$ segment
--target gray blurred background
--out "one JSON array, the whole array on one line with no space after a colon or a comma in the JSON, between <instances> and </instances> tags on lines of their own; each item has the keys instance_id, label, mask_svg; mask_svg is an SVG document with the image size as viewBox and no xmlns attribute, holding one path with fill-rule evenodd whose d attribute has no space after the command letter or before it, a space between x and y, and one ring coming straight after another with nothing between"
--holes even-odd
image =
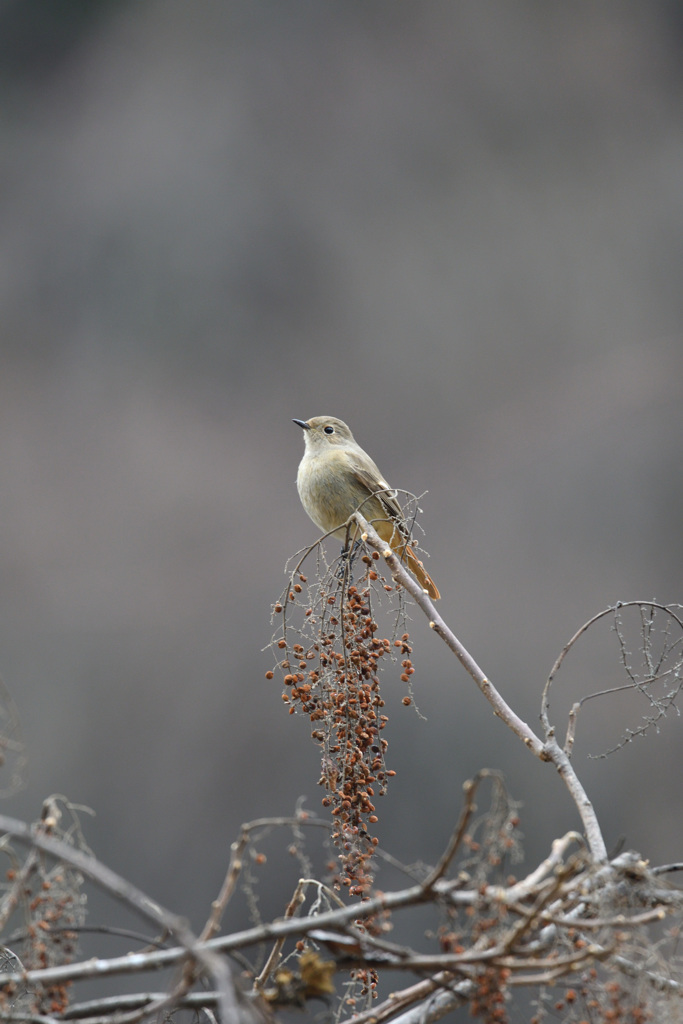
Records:
<instances>
[{"instance_id":1,"label":"gray blurred background","mask_svg":"<svg viewBox=\"0 0 683 1024\"><path fill-rule=\"evenodd\" d=\"M558 651L583 621L617 599L682 600L683 144L683 9L679 3L439 2L96 0L0 2L2 181L0 196L0 671L18 705L30 761L28 787L0 810L33 819L44 796L58 791L97 810L86 831L95 854L199 928L220 882L241 821L292 811L299 795L318 811L318 755L305 720L285 714L278 680L268 683L271 604L282 592L285 559L318 536L298 501L294 478L304 445L291 419L330 412L346 420L392 484L421 494L430 569L443 594L440 610L520 715L536 726L542 685ZM379 806L381 842L398 858L436 860L459 810L462 782L480 767L501 768L519 800L530 863L578 820L552 769L535 761L502 725L420 616L413 619L416 696L426 722L400 704L406 688L392 671L384 679L393 785ZM642 706L603 699L584 712L574 759L613 847L621 838L657 863L682 856L683 725L672 715L660 730L605 760L588 760L641 720ZM559 714L575 696L619 681L617 656L605 625L604 644L568 663L553 706ZM297 865L262 889L262 912L282 913Z\"/></svg>"}]
</instances>

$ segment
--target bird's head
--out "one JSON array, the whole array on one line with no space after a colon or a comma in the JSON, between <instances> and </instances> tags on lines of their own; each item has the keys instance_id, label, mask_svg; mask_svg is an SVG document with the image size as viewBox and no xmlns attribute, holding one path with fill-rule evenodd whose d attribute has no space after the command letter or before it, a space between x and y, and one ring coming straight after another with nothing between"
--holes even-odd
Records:
<instances>
[{"instance_id":1,"label":"bird's head","mask_svg":"<svg viewBox=\"0 0 683 1024\"><path fill-rule=\"evenodd\" d=\"M317 453L325 450L331 446L341 447L355 442L350 429L344 422L337 418L330 416L317 416L306 421L297 419L292 420L303 429L306 451Z\"/></svg>"}]
</instances>

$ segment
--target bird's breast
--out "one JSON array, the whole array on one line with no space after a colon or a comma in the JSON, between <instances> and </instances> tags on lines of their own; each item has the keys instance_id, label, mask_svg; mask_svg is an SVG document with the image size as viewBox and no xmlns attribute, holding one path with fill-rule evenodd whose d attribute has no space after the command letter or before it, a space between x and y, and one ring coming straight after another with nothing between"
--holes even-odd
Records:
<instances>
[{"instance_id":1,"label":"bird's breast","mask_svg":"<svg viewBox=\"0 0 683 1024\"><path fill-rule=\"evenodd\" d=\"M346 455L342 452L329 451L321 455L305 455L300 464L297 479L297 486L303 506L314 523L325 533L332 531L343 525L368 495L368 491L359 483L349 466Z\"/></svg>"}]
</instances>

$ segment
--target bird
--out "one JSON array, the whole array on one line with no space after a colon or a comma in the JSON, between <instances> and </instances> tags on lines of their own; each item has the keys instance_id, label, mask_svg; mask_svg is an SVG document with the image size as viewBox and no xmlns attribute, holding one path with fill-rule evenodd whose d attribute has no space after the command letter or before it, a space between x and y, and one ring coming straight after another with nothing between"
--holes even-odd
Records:
<instances>
[{"instance_id":1,"label":"bird","mask_svg":"<svg viewBox=\"0 0 683 1024\"><path fill-rule=\"evenodd\" d=\"M297 488L305 511L320 530L348 542L347 521L358 510L371 524L379 535L403 561L432 599L440 599L440 592L409 544L410 533L396 493L385 480L374 461L356 442L350 429L342 420L332 416L316 416L308 420L292 419L304 431L305 451L298 469Z\"/></svg>"}]
</instances>

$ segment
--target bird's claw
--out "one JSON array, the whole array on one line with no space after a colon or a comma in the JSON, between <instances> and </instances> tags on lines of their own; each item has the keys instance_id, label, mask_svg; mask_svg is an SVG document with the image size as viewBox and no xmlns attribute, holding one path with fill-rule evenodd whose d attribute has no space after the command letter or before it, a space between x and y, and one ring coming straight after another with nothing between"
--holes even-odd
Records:
<instances>
[{"instance_id":1,"label":"bird's claw","mask_svg":"<svg viewBox=\"0 0 683 1024\"><path fill-rule=\"evenodd\" d=\"M356 556L361 544L361 540L356 540L350 549L348 545L343 546L340 553L340 563L336 574L339 579L347 578L349 583L353 583L353 578L351 571Z\"/></svg>"}]
</instances>

